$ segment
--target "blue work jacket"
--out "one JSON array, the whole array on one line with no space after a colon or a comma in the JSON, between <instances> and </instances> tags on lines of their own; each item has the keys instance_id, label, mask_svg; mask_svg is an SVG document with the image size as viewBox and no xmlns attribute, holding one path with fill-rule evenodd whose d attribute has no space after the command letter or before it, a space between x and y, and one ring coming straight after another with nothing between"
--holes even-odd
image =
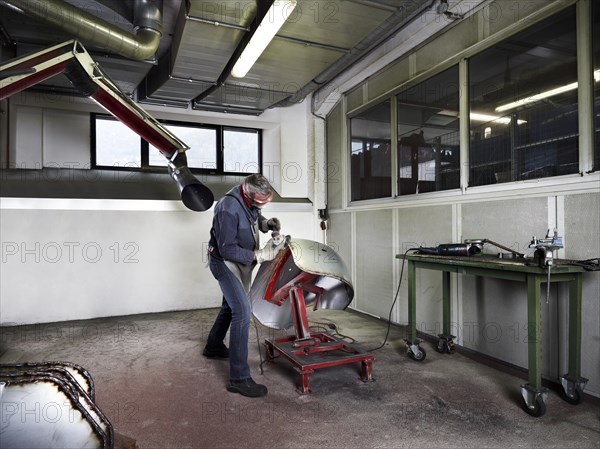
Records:
<instances>
[{"instance_id":1,"label":"blue work jacket","mask_svg":"<svg viewBox=\"0 0 600 449\"><path fill-rule=\"evenodd\" d=\"M212 227L210 232L209 251L212 256L234 262L249 265L254 262L254 253L259 244L258 230L268 232L267 219L262 216L258 208L246 204L243 199L240 186L238 185L225 194L215 205Z\"/></svg>"}]
</instances>

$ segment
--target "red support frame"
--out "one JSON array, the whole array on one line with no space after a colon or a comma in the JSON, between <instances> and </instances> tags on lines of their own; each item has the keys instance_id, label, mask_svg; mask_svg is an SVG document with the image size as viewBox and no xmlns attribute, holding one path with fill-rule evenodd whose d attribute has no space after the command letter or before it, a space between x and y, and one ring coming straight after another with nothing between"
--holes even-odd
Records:
<instances>
[{"instance_id":1,"label":"red support frame","mask_svg":"<svg viewBox=\"0 0 600 449\"><path fill-rule=\"evenodd\" d=\"M313 310L316 310L324 290L311 283L318 275L303 272L274 292L275 283L285 262L292 252L288 252L285 256L277 260L278 265L274 271L265 292L265 300L281 306L287 297L291 301L292 319L296 334L272 340L266 338L265 343L268 363L273 363L276 352L289 361L298 373L297 388L301 394L310 393L309 378L315 370L340 365L361 362L361 378L363 382L373 381L372 368L374 356L365 352L361 351L347 343L325 332L311 334L308 319L304 291L315 294ZM326 353L326 358L322 357Z\"/></svg>"}]
</instances>

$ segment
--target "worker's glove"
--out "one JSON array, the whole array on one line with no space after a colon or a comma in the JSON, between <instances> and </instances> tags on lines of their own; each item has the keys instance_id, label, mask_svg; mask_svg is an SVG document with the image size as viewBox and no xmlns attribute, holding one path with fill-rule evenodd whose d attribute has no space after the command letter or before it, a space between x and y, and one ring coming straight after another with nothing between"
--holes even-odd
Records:
<instances>
[{"instance_id":1,"label":"worker's glove","mask_svg":"<svg viewBox=\"0 0 600 449\"><path fill-rule=\"evenodd\" d=\"M274 259L279 252L284 248L285 244L285 239L280 239L282 240L278 243L273 240L274 239L270 239L263 248L255 251L255 255L257 263L262 263L266 261L270 261Z\"/></svg>"},{"instance_id":2,"label":"worker's glove","mask_svg":"<svg viewBox=\"0 0 600 449\"><path fill-rule=\"evenodd\" d=\"M273 231L280 231L281 229L281 224L278 218L277 218L274 217L267 220L267 224L268 230Z\"/></svg>"}]
</instances>

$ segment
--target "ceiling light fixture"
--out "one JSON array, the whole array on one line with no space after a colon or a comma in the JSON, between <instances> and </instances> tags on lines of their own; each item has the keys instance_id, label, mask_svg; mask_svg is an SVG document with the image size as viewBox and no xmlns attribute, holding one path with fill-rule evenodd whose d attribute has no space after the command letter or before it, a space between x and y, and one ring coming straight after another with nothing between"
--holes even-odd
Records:
<instances>
[{"instance_id":1,"label":"ceiling light fixture","mask_svg":"<svg viewBox=\"0 0 600 449\"><path fill-rule=\"evenodd\" d=\"M511 124L512 118L507 116L501 117L493 115L470 112L470 119L474 121L489 122L493 122L501 124ZM457 111L449 110L442 110L437 113L440 115L452 117L459 117L459 113ZM527 123L527 121L518 119L517 122L519 125Z\"/></svg>"},{"instance_id":2,"label":"ceiling light fixture","mask_svg":"<svg viewBox=\"0 0 600 449\"><path fill-rule=\"evenodd\" d=\"M284 23L290 16L297 4L297 0L275 0L269 9L247 44L232 70L231 75L237 78L243 78L254 64Z\"/></svg>"},{"instance_id":3,"label":"ceiling light fixture","mask_svg":"<svg viewBox=\"0 0 600 449\"><path fill-rule=\"evenodd\" d=\"M574 90L578 89L578 82L575 82L562 86L528 97L519 100L500 106L495 109L496 112L503 112L522 106L532 103L557 95ZM600 82L600 70L596 70L594 73L594 78L596 82Z\"/></svg>"},{"instance_id":4,"label":"ceiling light fixture","mask_svg":"<svg viewBox=\"0 0 600 449\"><path fill-rule=\"evenodd\" d=\"M470 119L476 121L489 122L493 122L503 124L510 124L512 120L511 117L500 117L492 115L483 114L477 113L470 113ZM517 120L517 124L522 125L528 122L524 120Z\"/></svg>"}]
</instances>

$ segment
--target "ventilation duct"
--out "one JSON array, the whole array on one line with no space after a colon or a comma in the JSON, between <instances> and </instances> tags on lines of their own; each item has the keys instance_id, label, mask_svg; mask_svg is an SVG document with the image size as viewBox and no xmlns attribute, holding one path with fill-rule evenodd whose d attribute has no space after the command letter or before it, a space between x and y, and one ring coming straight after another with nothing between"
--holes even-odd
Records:
<instances>
[{"instance_id":1,"label":"ventilation duct","mask_svg":"<svg viewBox=\"0 0 600 449\"><path fill-rule=\"evenodd\" d=\"M136 31L135 35L71 5L62 0L45 0L41 1L21 0L0 0L0 4L33 18L49 23L79 39L87 45L97 46L108 52L117 54L129 59L140 60L151 58L156 54L162 34L162 0L133 0L134 9L133 22Z\"/></svg>"}]
</instances>

